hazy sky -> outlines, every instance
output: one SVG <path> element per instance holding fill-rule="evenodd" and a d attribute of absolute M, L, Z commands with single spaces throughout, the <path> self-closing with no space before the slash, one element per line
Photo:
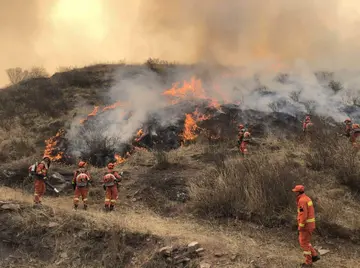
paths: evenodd
<path fill-rule="evenodd" d="M 270 58 L 290 64 L 299 58 L 304 60 L 315 67 L 353 67 L 359 64 L 360 56 L 360 2 L 356 0 L 250 0 L 85 0 L 0 0 L 0 85 L 7 83 L 5 68 L 18 67 L 44 66 L 52 73 L 57 67 L 75 65 L 79 66 L 96 62 L 115 62 L 122 59 L 142 62 L 151 57 L 187 62 L 206 61 L 218 61 L 223 63 L 242 64 L 265 58 Z"/>

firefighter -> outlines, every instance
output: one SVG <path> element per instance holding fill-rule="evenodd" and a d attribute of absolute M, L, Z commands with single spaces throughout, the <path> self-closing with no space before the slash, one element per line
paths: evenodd
<path fill-rule="evenodd" d="M 29 172 L 30 176 L 34 179 L 34 205 L 36 206 L 41 205 L 41 201 L 42 197 L 45 193 L 46 189 L 45 181 L 47 180 L 48 172 L 51 162 L 50 158 L 48 156 L 44 156 L 41 162 L 39 163 L 37 162 L 33 165 L 29 167 Z"/>
<path fill-rule="evenodd" d="M 315 229 L 315 212 L 312 200 L 304 193 L 304 185 L 297 185 L 291 190 L 296 193 L 297 197 L 297 211 L 298 213 L 297 218 L 298 226 L 299 242 L 300 246 L 303 250 L 303 252 L 305 259 L 305 263 L 301 263 L 301 267 L 311 267 L 313 262 L 317 262 L 320 258 L 318 254 L 311 244 L 311 240 L 312 234 Z"/>
<path fill-rule="evenodd" d="M 309 114 L 307 114 L 304 121 L 303 122 L 303 131 L 304 133 L 308 131 L 309 131 L 309 130 L 313 125 L 312 121 L 311 123 L 311 118 Z"/>
<path fill-rule="evenodd" d="M 345 126 L 345 136 L 350 137 L 350 135 L 352 128 L 352 120 L 349 118 L 348 118 L 344 120 Z"/>
<path fill-rule="evenodd" d="M 239 131 L 238 136 L 238 143 L 240 146 L 243 139 L 243 136 L 246 130 L 243 124 L 240 124 L 238 127 Z"/>
<path fill-rule="evenodd" d="M 103 187 L 106 192 L 105 193 L 105 211 L 113 211 L 115 206 L 116 201 L 118 198 L 118 190 L 117 188 L 121 180 L 121 177 L 118 172 L 114 170 L 114 163 L 109 163 L 107 166 L 108 170 L 105 173 L 103 177 Z"/>
<path fill-rule="evenodd" d="M 77 210 L 80 196 L 81 196 L 83 203 L 83 210 L 87 210 L 88 205 L 87 204 L 87 198 L 89 189 L 89 185 L 91 182 L 91 178 L 89 173 L 86 168 L 86 162 L 82 161 L 81 160 L 78 164 L 78 168 L 74 173 L 72 181 L 72 185 L 74 190 L 75 190 L 73 204 L 74 202 L 74 210 Z"/>
<path fill-rule="evenodd" d="M 359 138 L 360 136 L 360 124 L 352 124 L 350 135 L 350 141 L 355 148 L 360 148 Z"/>
<path fill-rule="evenodd" d="M 242 138 L 240 146 L 240 150 L 243 156 L 244 156 L 249 153 L 248 152 L 247 146 L 251 141 L 252 138 L 251 135 L 250 131 L 246 130 L 245 130 Z"/>

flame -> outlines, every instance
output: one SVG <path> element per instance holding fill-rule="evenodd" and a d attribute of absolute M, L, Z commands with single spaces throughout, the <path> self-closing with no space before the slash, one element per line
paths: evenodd
<path fill-rule="evenodd" d="M 122 157 L 118 154 L 115 154 L 114 156 L 116 160 L 115 166 L 117 164 L 120 164 L 126 162 L 131 155 L 130 152 L 126 152 L 124 157 Z"/>
<path fill-rule="evenodd" d="M 92 112 L 88 114 L 87 118 L 80 120 L 81 125 L 82 124 L 86 122 L 90 117 L 92 117 L 96 116 L 99 109 L 99 106 L 94 106 L 94 108 Z"/>
<path fill-rule="evenodd" d="M 106 106 L 101 109 L 100 113 L 102 113 L 109 110 L 115 109 L 119 107 L 123 107 L 127 105 L 127 103 L 123 103 L 119 101 L 118 101 L 114 103 L 114 104 Z M 81 119 L 80 122 L 82 124 L 86 122 L 89 118 L 96 116 L 99 114 L 99 106 L 94 106 L 94 108 L 92 112 L 88 114 L 86 118 L 85 119 Z M 122 118 L 125 113 L 123 112 L 122 112 L 121 114 Z"/>
<path fill-rule="evenodd" d="M 51 161 L 54 161 L 62 159 L 64 153 L 62 152 L 57 153 L 54 157 L 53 154 L 54 149 L 56 149 L 56 145 L 58 144 L 59 138 L 63 136 L 65 132 L 65 131 L 61 129 L 61 130 L 58 131 L 55 136 L 48 138 L 50 139 L 45 140 L 45 149 L 43 154 L 44 158 L 45 156 L 49 157 Z"/>
<path fill-rule="evenodd" d="M 114 156 L 116 160 L 116 163 L 114 164 L 120 164 L 125 162 L 126 160 L 127 162 L 127 159 L 122 157 L 118 154 L 115 154 Z"/>
<path fill-rule="evenodd" d="M 196 134 L 195 133 L 198 128 L 198 127 L 194 118 L 192 114 L 185 114 L 185 117 L 184 130 L 181 136 L 182 136 L 183 140 L 186 141 L 192 140 L 196 139 L 198 135 Z"/>
<path fill-rule="evenodd" d="M 135 141 L 137 142 L 141 140 L 146 134 L 147 133 L 144 133 L 143 129 L 139 129 L 136 135 Z"/>

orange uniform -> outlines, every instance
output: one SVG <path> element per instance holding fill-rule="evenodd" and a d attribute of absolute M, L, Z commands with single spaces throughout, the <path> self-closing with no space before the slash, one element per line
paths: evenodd
<path fill-rule="evenodd" d="M 32 174 L 34 181 L 34 203 L 37 204 L 41 204 L 41 200 L 43 195 L 45 194 L 46 190 L 45 180 L 47 179 L 48 169 L 50 164 L 50 160 L 47 156 L 42 159 L 44 160 L 37 164 L 36 164 L 34 173 Z M 29 171 L 31 168 L 30 166 Z"/>
<path fill-rule="evenodd" d="M 297 210 L 298 214 L 297 217 L 299 236 L 299 242 L 300 246 L 303 250 L 303 252 L 305 259 L 304 267 L 311 265 L 313 261 L 318 260 L 318 255 L 314 248 L 313 248 L 311 244 L 311 240 L 312 234 L 315 229 L 315 213 L 313 203 L 311 199 L 304 193 L 304 187 L 301 185 L 297 185 L 293 190 L 293 192 L 298 192 L 297 201 Z"/>
<path fill-rule="evenodd" d="M 312 124 L 311 119 L 309 115 L 308 114 L 305 118 L 305 120 L 303 122 L 303 132 L 305 132 L 308 128 L 308 127 L 313 125 L 313 122 Z"/>
<path fill-rule="evenodd" d="M 350 141 L 355 148 L 360 148 L 360 125 L 358 124 L 353 124 L 352 127 L 350 134 Z"/>
<path fill-rule="evenodd" d="M 116 201 L 118 198 L 118 190 L 117 188 L 119 183 L 121 179 L 121 177 L 118 172 L 113 170 L 114 166 L 113 162 L 108 164 L 108 169 L 105 173 L 103 177 L 103 185 L 105 192 L 106 190 L 105 197 L 105 210 L 107 211 L 111 211 L 114 209 Z"/>
<path fill-rule="evenodd" d="M 74 209 L 78 208 L 79 199 L 81 195 L 85 211 L 87 208 L 87 204 L 88 188 L 90 181 L 91 183 L 91 178 L 89 173 L 85 168 L 85 162 L 80 161 L 79 165 L 79 169 L 77 169 L 74 173 L 72 181 L 72 184 L 75 190 L 74 197 Z"/>
<path fill-rule="evenodd" d="M 248 151 L 247 146 L 251 139 L 251 135 L 250 132 L 246 131 L 245 131 L 243 135 L 242 140 L 240 146 L 240 150 L 243 156 L 246 156 L 244 155 L 248 154 Z"/>

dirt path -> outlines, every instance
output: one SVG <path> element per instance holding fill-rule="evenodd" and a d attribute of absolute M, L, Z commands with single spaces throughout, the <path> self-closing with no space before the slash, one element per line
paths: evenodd
<path fill-rule="evenodd" d="M 298 246 L 296 232 L 290 235 L 286 234 L 282 234 L 275 230 L 259 229 L 257 226 L 246 223 L 239 223 L 235 231 L 233 227 L 224 227 L 217 225 L 212 225 L 208 222 L 203 223 L 198 220 L 184 216 L 172 218 L 164 218 L 145 208 L 138 204 L 131 204 L 131 201 L 127 200 L 122 203 L 113 214 L 106 214 L 98 210 L 90 210 L 86 212 L 79 212 L 88 214 L 95 218 L 102 218 L 106 217 L 115 224 L 122 226 L 132 231 L 141 232 L 147 232 L 165 239 L 167 246 L 176 243 L 188 243 L 192 241 L 198 241 L 206 250 L 206 255 L 205 259 L 216 267 L 262 267 L 266 268 L 275 267 L 297 267 L 298 264 L 303 261 L 301 249 Z M 323 268 L 334 267 L 345 268 L 354 267 L 360 267 L 360 252 L 358 247 L 344 242 L 336 245 L 317 243 L 317 238 L 313 245 L 331 249 L 330 253 L 322 257 L 315 267 Z M 71 213 L 80 213 L 78 212 L 72 212 L 70 206 L 64 206 L 65 203 L 69 204 L 69 199 L 58 199 L 54 199 L 54 205 L 59 208 L 71 211 Z M 218 258 L 214 256 L 216 252 L 225 256 Z M 100 208 L 102 204 L 93 204 Z M 234 261 L 234 256 L 237 256 Z"/>
<path fill-rule="evenodd" d="M 247 223 L 238 223 L 235 231 L 234 227 L 224 227 L 207 222 L 203 223 L 196 219 L 183 216 L 172 218 L 165 218 L 158 215 L 139 204 L 135 204 L 128 200 L 123 200 L 114 213 L 104 213 L 98 209 L 102 207 L 101 203 L 93 204 L 88 211 L 72 211 L 71 202 L 72 196 L 56 198 L 45 198 L 45 204 L 53 207 L 54 211 L 60 210 L 69 213 L 83 213 L 92 219 L 102 221 L 106 218 L 113 224 L 137 232 L 146 232 L 164 238 L 167 245 L 178 243 L 188 243 L 192 241 L 198 241 L 206 250 L 205 260 L 217 267 L 296 267 L 302 260 L 301 251 L 297 244 L 296 234 L 282 234 L 278 232 L 260 228 Z M 345 268 L 360 267 L 360 254 L 359 247 L 343 242 L 336 245 L 327 245 L 323 243 L 317 244 L 315 240 L 314 245 L 318 245 L 332 249 L 330 253 L 324 256 L 314 267 L 324 268 L 333 267 Z M 10 190 L 0 191 L 1 196 L 5 199 L 15 199 L 31 202 L 32 196 L 24 194 L 19 191 Z M 214 253 L 225 254 L 219 258 L 214 256 Z"/>

